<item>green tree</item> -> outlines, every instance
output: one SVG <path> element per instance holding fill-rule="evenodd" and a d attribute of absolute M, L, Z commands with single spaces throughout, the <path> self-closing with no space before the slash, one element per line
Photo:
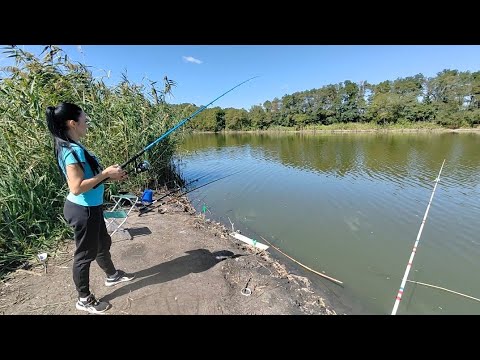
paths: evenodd
<path fill-rule="evenodd" d="M 249 123 L 250 123 L 252 128 L 257 129 L 264 129 L 268 127 L 267 117 L 265 111 L 262 107 L 258 105 L 253 105 L 255 106 L 252 106 L 248 114 L 249 119 Z"/>
<path fill-rule="evenodd" d="M 230 108 L 225 110 L 225 130 L 237 130 L 248 129 L 250 126 L 249 118 L 247 110 L 242 109 L 238 109 Z"/>

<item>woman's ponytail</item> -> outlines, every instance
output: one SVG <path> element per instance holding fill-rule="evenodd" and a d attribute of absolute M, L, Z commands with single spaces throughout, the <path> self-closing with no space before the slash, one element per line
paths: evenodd
<path fill-rule="evenodd" d="M 57 127 L 55 123 L 55 111 L 56 107 L 52 106 L 48 106 L 46 110 L 46 114 L 47 126 L 52 135 L 56 136 L 58 133 Z"/>

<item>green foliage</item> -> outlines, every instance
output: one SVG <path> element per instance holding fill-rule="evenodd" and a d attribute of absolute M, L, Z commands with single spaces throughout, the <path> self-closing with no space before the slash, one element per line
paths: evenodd
<path fill-rule="evenodd" d="M 225 110 L 225 116 L 224 114 L 225 122 L 225 130 L 248 130 L 250 127 L 250 119 L 246 110 L 242 109 L 239 110 L 237 109 L 230 108 Z"/>
<path fill-rule="evenodd" d="M 188 123 L 186 127 L 197 131 L 218 132 L 224 130 L 225 126 L 225 111 L 218 107 L 213 108 L 207 108 L 198 114 L 195 119 Z M 187 107 L 183 107 L 182 114 L 186 111 Z M 191 113 L 188 115 L 187 116 L 191 115 Z"/>
<path fill-rule="evenodd" d="M 266 114 L 264 110 L 261 106 L 257 105 L 251 107 L 249 114 L 248 112 L 247 114 L 250 125 L 253 129 L 263 129 L 268 127 L 267 118 Z"/>
<path fill-rule="evenodd" d="M 280 99 L 276 98 L 271 101 L 265 101 L 263 106 L 253 106 L 248 114 L 248 119 L 251 129 L 301 128 L 312 125 L 334 125 L 340 123 L 372 123 L 384 126 L 394 124 L 400 120 L 414 123 L 429 122 L 449 127 L 474 126 L 479 123 L 477 111 L 480 107 L 480 72 L 462 72 L 455 70 L 444 70 L 431 79 L 421 74 L 394 80 L 386 80 L 375 85 L 362 81 L 357 83 L 347 80 L 343 83 L 326 85 L 318 89 L 312 89 L 285 95 Z M 237 125 L 238 121 L 227 122 L 226 130 L 237 130 L 246 127 Z"/>

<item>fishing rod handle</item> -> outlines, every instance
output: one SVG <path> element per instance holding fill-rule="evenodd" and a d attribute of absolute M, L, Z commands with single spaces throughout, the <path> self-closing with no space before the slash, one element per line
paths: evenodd
<path fill-rule="evenodd" d="M 99 186 L 103 183 L 107 181 L 110 177 L 108 177 L 104 179 L 100 182 L 96 184 L 93 188 L 94 189 L 98 188 L 98 186 Z M 125 164 L 120 165 L 120 166 L 123 170 L 123 166 L 125 166 Z M 130 171 L 126 171 L 127 175 L 129 172 Z"/>
<path fill-rule="evenodd" d="M 94 186 L 93 189 L 99 188 L 97 187 L 99 186 L 103 183 L 109 179 L 109 177 L 106 178 Z"/>
<path fill-rule="evenodd" d="M 135 160 L 145 152 L 143 149 L 142 151 L 134 156 L 124 163 L 119 166 L 123 169 L 129 164 L 133 161 Z M 110 178 L 108 177 L 106 178 L 94 186 L 93 189 L 95 189 L 103 183 L 107 181 Z M 128 175 L 128 172 L 127 173 Z"/>
<path fill-rule="evenodd" d="M 110 177 L 108 177 L 106 178 L 94 186 L 93 189 L 95 189 L 103 183 L 107 181 Z M 126 171 L 126 174 L 128 174 L 132 171 Z M 123 167 L 122 164 L 120 167 L 124 168 Z"/>

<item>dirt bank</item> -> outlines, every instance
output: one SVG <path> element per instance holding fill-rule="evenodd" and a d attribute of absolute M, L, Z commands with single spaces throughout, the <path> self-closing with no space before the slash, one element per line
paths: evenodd
<path fill-rule="evenodd" d="M 104 314 L 118 315 L 130 314 L 334 314 L 347 312 L 335 310 L 331 300 L 335 300 L 327 288 L 312 284 L 311 279 L 319 276 L 312 273 L 299 275 L 299 270 L 290 268 L 274 259 L 270 253 L 271 248 L 263 252 L 233 238 L 225 227 L 196 213 L 185 198 L 173 198 L 156 210 L 138 217 L 138 210 L 131 214 L 125 226 L 129 231 L 113 235 L 112 256 L 116 267 L 136 274 L 135 280 L 112 287 L 103 286 L 104 274 L 95 262 L 91 268 L 91 290 L 97 297 L 112 304 L 112 308 Z M 88 314 L 75 309 L 76 293 L 73 283 L 71 269 L 74 244 L 70 239 L 54 254 L 49 254 L 46 270 L 40 262 L 33 262 L 31 267 L 16 271 L 0 283 L 0 314 Z"/>

